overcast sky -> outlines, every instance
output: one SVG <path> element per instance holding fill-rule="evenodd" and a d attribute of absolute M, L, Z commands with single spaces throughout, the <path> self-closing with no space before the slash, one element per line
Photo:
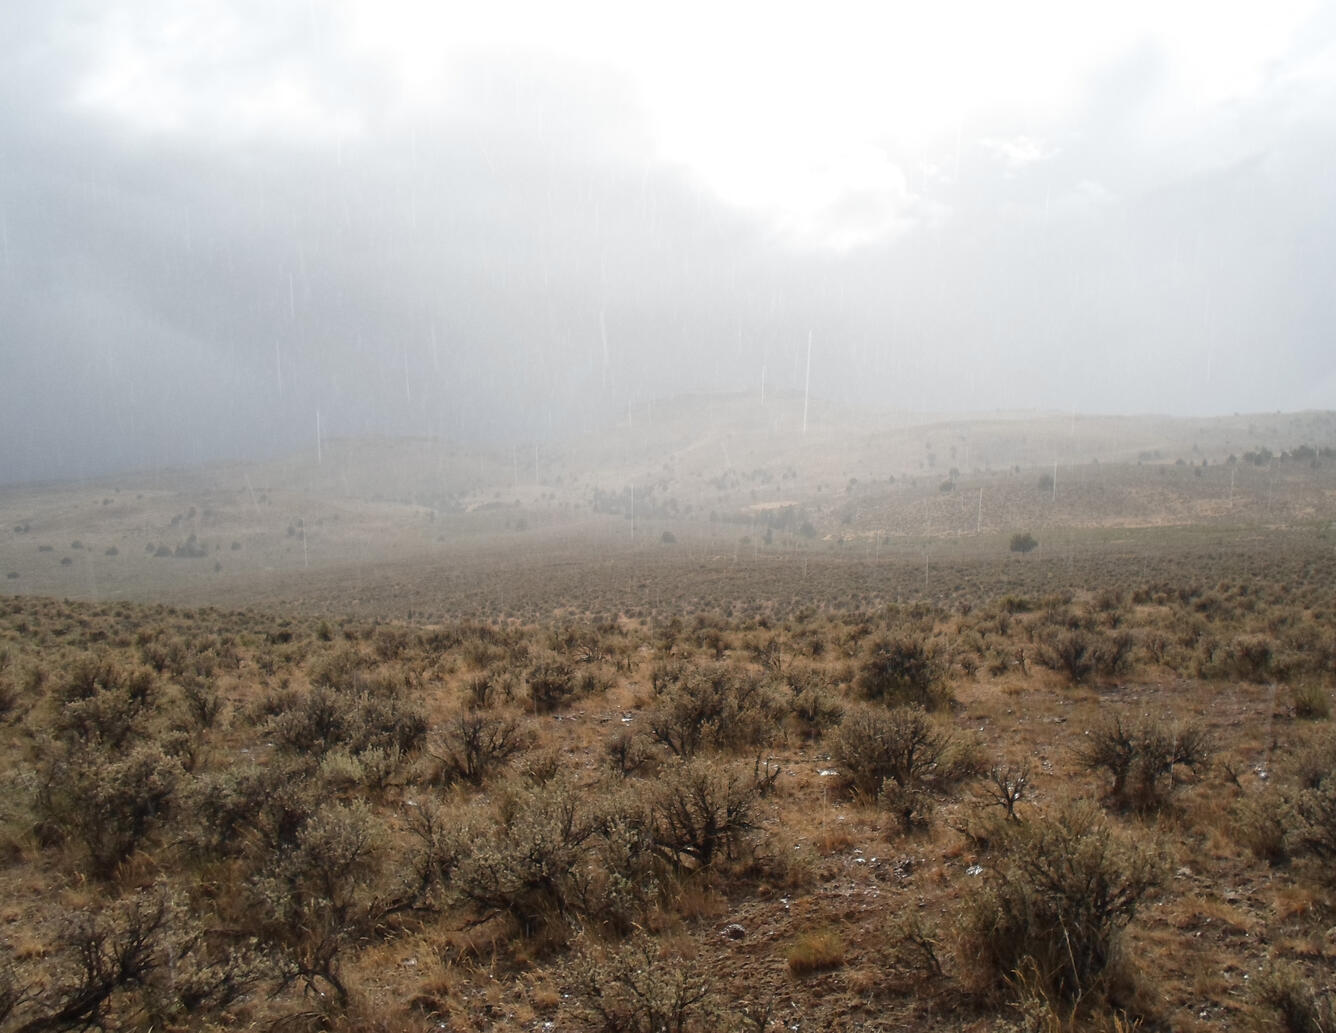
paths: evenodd
<path fill-rule="evenodd" d="M 879 3 L 749 4 L 494 3 L 50 0 L 0 5 L 0 482 L 313 447 L 317 414 L 325 434 L 406 433 L 519 442 L 599 425 L 629 404 L 686 391 L 801 390 L 812 340 L 811 392 L 834 401 L 916 410 L 1048 409 L 1186 414 L 1333 407 L 1336 394 L 1336 4 L 1269 0 L 1264 4 Z"/>

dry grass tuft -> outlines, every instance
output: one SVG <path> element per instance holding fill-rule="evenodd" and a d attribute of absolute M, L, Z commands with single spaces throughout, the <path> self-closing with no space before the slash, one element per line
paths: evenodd
<path fill-rule="evenodd" d="M 839 933 L 829 928 L 802 934 L 787 951 L 786 960 L 789 971 L 798 977 L 831 970 L 844 966 L 846 958 L 846 945 Z"/>

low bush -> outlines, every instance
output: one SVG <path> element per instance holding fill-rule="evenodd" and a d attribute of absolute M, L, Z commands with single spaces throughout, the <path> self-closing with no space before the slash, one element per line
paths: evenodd
<path fill-rule="evenodd" d="M 1276 790 L 1268 789 L 1262 793 L 1243 797 L 1232 807 L 1230 829 L 1235 839 L 1255 856 L 1273 866 L 1283 865 L 1291 859 L 1291 833 L 1296 825 L 1292 807 Z"/>
<path fill-rule="evenodd" d="M 564 659 L 555 655 L 549 655 L 540 659 L 528 668 L 524 676 L 525 691 L 534 710 L 540 712 L 552 711 L 571 701 L 581 692 L 581 683 L 572 664 Z"/>
<path fill-rule="evenodd" d="M 1032 773 L 1028 763 L 1024 762 L 1018 766 L 1008 765 L 993 765 L 985 775 L 982 781 L 982 798 L 988 804 L 997 806 L 1004 810 L 1006 821 L 1019 821 L 1015 806 L 1027 796 L 1032 778 Z"/>
<path fill-rule="evenodd" d="M 680 758 L 692 758 L 704 747 L 727 748 L 761 745 L 775 735 L 782 719 L 783 709 L 769 694 L 760 679 L 724 664 L 714 663 L 700 666 L 682 666 L 655 673 L 657 699 L 648 716 L 650 735 Z"/>
<path fill-rule="evenodd" d="M 571 970 L 575 992 L 592 1027 L 600 1027 L 607 1033 L 700 1033 L 705 1030 L 727 1028 L 721 1001 L 705 968 L 693 958 L 672 956 L 659 944 L 643 934 L 615 949 L 596 952 L 587 948 L 578 955 Z"/>
<path fill-rule="evenodd" d="M 653 759 L 650 752 L 649 745 L 644 736 L 626 727 L 612 734 L 604 743 L 604 757 L 609 767 L 617 774 L 623 776 L 633 775 L 650 767 Z"/>
<path fill-rule="evenodd" d="M 184 678 L 181 685 L 182 699 L 192 722 L 197 729 L 206 731 L 214 727 L 221 716 L 224 705 L 224 699 L 216 683 L 210 679 L 195 677 Z"/>
<path fill-rule="evenodd" d="M 145 704 L 150 701 L 154 688 L 153 674 L 147 667 L 127 666 L 108 655 L 82 654 L 67 665 L 64 675 L 56 685 L 56 694 L 62 703 L 88 699 L 103 691 L 118 690 Z"/>
<path fill-rule="evenodd" d="M 943 943 L 936 928 L 919 911 L 911 909 L 899 913 L 891 919 L 886 931 L 887 946 L 897 966 L 938 979 L 945 974 L 942 961 Z"/>
<path fill-rule="evenodd" d="M 1336 859 L 1336 771 L 1322 778 L 1317 786 L 1300 790 L 1294 802 L 1294 811 L 1297 821 L 1291 835 L 1299 850 L 1312 854 L 1327 862 Z"/>
<path fill-rule="evenodd" d="M 1330 716 L 1330 691 L 1324 686 L 1312 683 L 1296 686 L 1292 691 L 1294 713 L 1297 718 L 1305 720 L 1327 720 Z"/>
<path fill-rule="evenodd" d="M 1041 642 L 1038 654 L 1039 662 L 1050 669 L 1061 672 L 1071 684 L 1084 684 L 1093 676 L 1111 678 L 1126 674 L 1131 669 L 1133 641 L 1131 634 L 1125 631 L 1109 633 L 1078 629 L 1056 630 Z"/>
<path fill-rule="evenodd" d="M 124 753 L 112 754 L 95 747 L 83 746 L 61 752 L 47 763 L 36 798 L 39 839 L 48 842 L 75 841 L 85 850 L 89 874 L 107 879 L 168 816 L 182 772 L 179 762 L 166 754 L 157 744 L 140 744 Z"/>
<path fill-rule="evenodd" d="M 1081 762 L 1091 771 L 1105 771 L 1113 778 L 1108 797 L 1117 805 L 1146 810 L 1160 806 L 1174 787 L 1174 769 L 1181 765 L 1197 772 L 1207 765 L 1213 753 L 1211 740 L 1204 730 L 1190 725 L 1167 725 L 1149 718 L 1126 723 L 1121 715 L 1112 715 L 1088 732 L 1078 751 Z"/>
<path fill-rule="evenodd" d="M 185 786 L 181 795 L 178 829 L 184 844 L 196 857 L 207 859 L 244 856 L 257 858 L 292 849 L 305 826 L 318 808 L 325 791 L 315 777 L 315 767 L 306 760 L 277 760 L 269 765 L 239 764 L 227 770 L 205 774 Z"/>
<path fill-rule="evenodd" d="M 495 671 L 485 671 L 466 678 L 463 687 L 463 693 L 466 706 L 472 710 L 487 710 L 503 702 L 513 701 L 515 693 L 512 679 Z"/>
<path fill-rule="evenodd" d="M 74 662 L 57 690 L 59 709 L 52 723 L 55 730 L 66 742 L 99 746 L 114 750 L 123 748 L 133 739 L 143 736 L 158 700 L 157 686 L 152 672 L 145 667 L 127 667 L 108 657 L 83 657 Z"/>
<path fill-rule="evenodd" d="M 1013 824 L 984 859 L 984 877 L 972 886 L 962 917 L 961 964 L 976 972 L 985 985 L 1001 990 L 1024 983 L 1046 1000 L 1067 1005 L 1099 1003 L 1118 990 L 1127 973 L 1122 952 L 1121 933 L 1160 880 L 1162 864 L 1150 851 L 1117 834 L 1094 807 L 1079 805 L 1024 823 Z"/>
<path fill-rule="evenodd" d="M 656 888 L 650 844 L 643 821 L 618 798 L 594 798 L 562 778 L 545 785 L 512 786 L 502 802 L 499 821 L 475 824 L 462 839 L 458 861 L 449 881 L 454 891 L 479 913 L 480 919 L 503 914 L 514 920 L 525 935 L 566 926 L 579 919 L 590 920 L 625 932 Z"/>
<path fill-rule="evenodd" d="M 1279 766 L 1283 774 L 1301 790 L 1319 788 L 1336 769 L 1336 728 L 1326 724 L 1306 728 L 1294 743 L 1289 754 Z"/>
<path fill-rule="evenodd" d="M 845 708 L 837 695 L 829 689 L 826 679 L 813 668 L 798 666 L 789 669 L 784 679 L 789 691 L 789 708 L 799 733 L 805 738 L 811 740 L 817 739 L 843 719 Z"/>
<path fill-rule="evenodd" d="M 1257 683 L 1267 683 L 1279 674 L 1272 639 L 1266 636 L 1250 635 L 1236 637 L 1225 646 L 1216 664 L 1219 675 Z"/>
<path fill-rule="evenodd" d="M 855 686 L 864 699 L 895 705 L 916 705 L 930 712 L 950 703 L 951 695 L 945 684 L 945 665 L 934 650 L 919 637 L 882 637 L 872 640 L 864 650 L 864 656 L 855 681 Z"/>
<path fill-rule="evenodd" d="M 20 697 L 20 693 L 15 683 L 9 651 L 0 649 L 0 720 L 6 717 L 17 707 Z"/>
<path fill-rule="evenodd" d="M 165 890 L 151 890 L 67 916 L 54 944 L 51 978 L 33 987 L 0 986 L 0 1022 L 8 1015 L 18 1021 L 11 1029 L 30 1032 L 80 1029 L 165 1028 L 220 1019 L 222 1012 L 262 979 L 266 961 L 253 943 L 244 940 L 225 944 L 207 934 L 204 926 Z"/>
<path fill-rule="evenodd" d="M 339 746 L 355 756 L 372 749 L 408 756 L 422 744 L 428 728 L 426 718 L 418 708 L 394 695 L 377 695 L 365 694 L 351 697 L 318 685 L 307 696 L 297 698 L 270 721 L 271 732 L 281 745 L 296 753 L 319 756 Z"/>
<path fill-rule="evenodd" d="M 445 782 L 462 782 L 478 786 L 514 756 L 528 747 L 531 738 L 524 726 L 514 717 L 496 713 L 465 711 L 454 715 L 443 724 L 438 743 L 432 754 L 438 765 L 437 780 Z"/>
<path fill-rule="evenodd" d="M 697 760 L 682 762 L 663 772 L 650 797 L 652 839 L 658 854 L 675 867 L 708 867 L 719 857 L 732 859 L 750 834 L 757 828 L 755 811 L 760 792 L 759 783 L 735 770 Z"/>
<path fill-rule="evenodd" d="M 904 828 L 926 824 L 932 810 L 934 797 L 947 793 L 963 779 L 974 773 L 974 758 L 963 749 L 922 710 L 915 707 L 898 707 L 890 710 L 862 707 L 848 713 L 833 737 L 832 755 L 851 789 L 869 801 L 880 801 L 893 812 Z"/>
<path fill-rule="evenodd" d="M 247 887 L 251 919 L 262 940 L 279 954 L 282 983 L 299 984 L 312 991 L 332 990 L 340 1007 L 347 1007 L 350 994 L 341 974 L 341 958 L 346 949 L 369 939 L 385 911 L 388 897 L 379 891 L 384 866 L 379 863 L 386 846 L 384 830 L 365 805 L 326 804 L 315 811 L 302 825 L 289 848 L 271 853 Z"/>
<path fill-rule="evenodd" d="M 1286 1033 L 1332 1033 L 1336 1028 L 1336 999 L 1331 992 L 1318 990 L 1302 971 L 1293 965 L 1272 963 L 1251 983 L 1250 1002 L 1262 1028 L 1274 1028 Z"/>

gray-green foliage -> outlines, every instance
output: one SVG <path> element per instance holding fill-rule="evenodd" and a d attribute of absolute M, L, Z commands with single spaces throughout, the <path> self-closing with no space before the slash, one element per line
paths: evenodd
<path fill-rule="evenodd" d="M 507 914 L 527 933 L 578 920 L 591 921 L 624 931 L 657 890 L 655 861 L 643 808 L 632 792 L 590 792 L 561 777 L 544 784 L 516 783 L 504 788 L 495 820 L 476 819 L 453 840 L 450 883 L 453 891 L 483 916 Z"/>
<path fill-rule="evenodd" d="M 341 956 L 346 949 L 371 937 L 390 900 L 385 883 L 385 840 L 383 827 L 365 805 L 331 803 L 318 808 L 299 828 L 290 847 L 266 854 L 248 885 L 248 899 L 263 940 L 279 952 L 283 978 L 318 990 L 320 984 L 333 990 L 342 1005 L 348 1002 L 348 991 L 341 975 Z"/>
<path fill-rule="evenodd" d="M 599 951 L 587 947 L 578 953 L 571 968 L 574 990 L 590 1021 L 608 1033 L 685 1033 L 695 1030 L 718 1029 L 724 1017 L 722 1004 L 707 971 L 698 961 L 689 958 L 665 956 L 655 942 L 642 934 L 614 949 Z"/>
<path fill-rule="evenodd" d="M 706 747 L 727 748 L 762 744 L 775 734 L 782 719 L 783 707 L 771 696 L 762 680 L 747 672 L 718 662 L 695 666 L 682 665 L 658 670 L 652 680 L 657 698 L 648 716 L 650 735 L 679 758 L 691 758 Z"/>
<path fill-rule="evenodd" d="M 1087 733 L 1078 751 L 1082 763 L 1090 770 L 1107 772 L 1111 778 L 1110 798 L 1119 805 L 1147 809 L 1158 806 L 1173 788 L 1175 767 L 1182 766 L 1198 772 L 1208 763 L 1214 751 L 1209 737 L 1201 728 L 1188 724 L 1168 723 L 1149 718 L 1128 721 L 1116 713 L 1106 717 Z"/>
<path fill-rule="evenodd" d="M 1081 804 L 1024 823 L 1010 823 L 982 861 L 985 876 L 974 884 L 962 916 L 963 940 L 962 961 L 976 968 L 983 981 L 1001 988 L 1019 979 L 1047 1000 L 1074 1003 L 1082 1000 L 1097 1001 L 1122 972 L 1121 934 L 1162 876 L 1162 861 L 1152 851 L 1115 832 L 1096 807 Z"/>
<path fill-rule="evenodd" d="M 917 635 L 878 636 L 867 645 L 855 683 L 856 687 L 865 699 L 896 705 L 915 705 L 927 710 L 935 710 L 950 702 L 950 693 L 945 684 L 946 668 L 934 647 Z"/>
<path fill-rule="evenodd" d="M 243 939 L 224 944 L 213 936 L 185 903 L 160 887 L 68 914 L 56 936 L 45 978 L 36 984 L 20 984 L 11 969 L 0 974 L 0 1022 L 11 1017 L 16 1025 L 6 1027 L 22 1031 L 175 1027 L 219 1013 L 263 978 L 267 963 L 255 942 Z"/>
<path fill-rule="evenodd" d="M 469 710 L 457 713 L 445 721 L 432 754 L 438 764 L 439 780 L 449 783 L 462 782 L 479 786 L 517 754 L 522 752 L 529 744 L 531 737 L 524 725 L 512 716 L 484 711 Z"/>
<path fill-rule="evenodd" d="M 140 743 L 121 753 L 86 745 L 58 751 L 43 768 L 35 800 L 39 838 L 49 842 L 73 841 L 83 848 L 91 875 L 107 878 L 169 815 L 179 781 L 183 774 L 179 762 L 154 743 Z"/>
<path fill-rule="evenodd" d="M 850 711 L 833 735 L 832 756 L 851 788 L 868 801 L 879 801 L 893 811 L 904 827 L 925 822 L 931 811 L 934 796 L 945 794 L 975 770 L 973 755 L 918 707 L 881 708 L 864 706 Z"/>
<path fill-rule="evenodd" d="M 1073 684 L 1084 684 L 1094 675 L 1110 678 L 1124 674 L 1131 668 L 1133 639 L 1128 632 L 1104 632 L 1081 628 L 1059 628 L 1051 631 L 1040 644 L 1038 659 L 1041 664 L 1064 675 Z"/>
<path fill-rule="evenodd" d="M 650 793 L 650 811 L 653 843 L 658 854 L 675 867 L 689 865 L 707 867 L 720 857 L 732 858 L 757 826 L 756 808 L 761 788 L 756 779 L 729 767 L 698 760 L 678 762 L 664 771 Z"/>

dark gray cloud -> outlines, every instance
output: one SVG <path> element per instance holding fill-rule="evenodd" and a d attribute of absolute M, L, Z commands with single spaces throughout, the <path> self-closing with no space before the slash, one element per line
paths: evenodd
<path fill-rule="evenodd" d="M 1336 193 L 1328 170 L 1336 118 L 1312 96 L 1330 87 L 1276 74 L 1246 102 L 1200 111 L 1172 146 L 1144 130 L 1169 73 L 1155 49 L 1140 48 L 1092 74 L 1076 116 L 1053 122 L 999 110 L 986 129 L 941 142 L 940 173 L 909 174 L 898 216 L 883 192 L 851 190 L 831 207 L 832 226 L 894 225 L 879 241 L 846 250 L 801 246 L 767 224 L 763 215 L 724 204 L 689 169 L 656 159 L 651 120 L 627 78 L 609 67 L 510 54 L 453 63 L 448 106 L 419 110 L 391 103 L 386 70 L 331 43 L 317 14 L 255 6 L 245 44 L 189 70 L 179 125 L 149 130 L 80 97 L 108 37 L 79 5 L 9 5 L 0 18 L 0 87 L 23 102 L 0 109 L 0 414 L 0 482 L 287 450 L 314 441 L 316 412 L 326 433 L 432 434 L 511 441 L 595 427 L 630 402 L 687 391 L 801 387 L 810 331 L 814 392 L 841 402 L 942 410 L 1036 407 L 1198 413 L 1332 404 Z M 231 99 L 276 78 L 311 84 L 317 100 L 357 121 L 349 134 L 248 129 L 247 109 L 219 122 Z"/>

